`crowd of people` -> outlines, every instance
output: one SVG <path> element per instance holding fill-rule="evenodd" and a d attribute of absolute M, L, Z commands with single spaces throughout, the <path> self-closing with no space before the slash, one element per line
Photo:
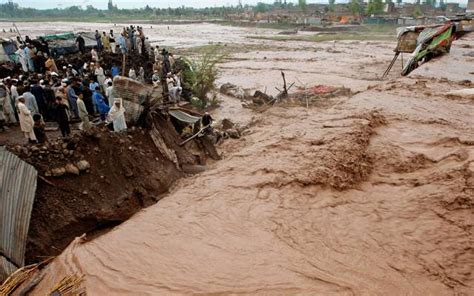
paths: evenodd
<path fill-rule="evenodd" d="M 18 37 L 17 63 L 21 66 L 21 71 L 17 74 L 0 81 L 0 131 L 4 131 L 6 126 L 19 125 L 29 143 L 40 143 L 48 141 L 45 130 L 46 122 L 56 122 L 63 137 L 68 137 L 71 133 L 70 123 L 75 122 L 80 122 L 79 129 L 88 130 L 92 125 L 104 122 L 113 130 L 119 132 L 127 129 L 125 118 L 125 109 L 121 98 L 113 98 L 113 78 L 121 73 L 120 66 L 114 64 L 108 70 L 102 67 L 102 56 L 104 52 L 146 55 L 154 59 L 155 64 L 161 64 L 154 67 L 156 75 L 159 69 L 165 68 L 165 78 L 171 72 L 170 68 L 162 67 L 162 64 L 169 64 L 168 52 L 164 51 L 158 52 L 160 57 L 156 57 L 158 46 L 152 51 L 148 41 L 143 32 L 143 28 L 130 26 L 126 28 L 116 37 L 113 31 L 100 33 L 96 31 L 96 39 L 97 45 L 91 49 L 92 61 L 86 62 L 80 69 L 70 64 L 59 69 L 56 64 L 55 58 L 51 56 L 47 42 L 42 38 L 31 40 L 27 35 L 24 40 Z M 137 74 L 132 67 L 128 72 L 129 77 L 145 83 L 145 71 L 142 65 Z M 84 55 L 87 50 L 84 38 L 79 34 L 76 39 L 78 49 Z M 162 81 L 155 75 L 153 79 Z"/>
<path fill-rule="evenodd" d="M 16 77 L 6 77 L 0 84 L 0 129 L 5 130 L 5 125 L 14 125 L 19 122 L 21 130 L 30 143 L 43 142 L 47 141 L 45 130 L 45 121 L 57 122 L 59 128 L 63 137 L 69 136 L 71 132 L 70 122 L 80 122 L 79 129 L 86 130 L 91 127 L 91 119 L 98 117 L 97 123 L 104 122 L 116 131 L 126 130 L 125 115 L 125 110 L 121 99 L 112 97 L 113 85 L 113 76 L 104 74 L 104 70 L 99 63 L 95 64 L 91 63 L 87 68 L 83 68 L 80 74 L 70 64 L 64 71 L 56 72 L 47 72 L 43 74 L 32 72 L 26 72 Z"/>
<path fill-rule="evenodd" d="M 5 130 L 5 125 L 14 125 L 19 123 L 21 130 L 30 143 L 47 141 L 45 130 L 45 122 L 56 122 L 63 137 L 71 135 L 71 122 L 80 122 L 79 129 L 88 130 L 92 125 L 104 122 L 114 131 L 121 131 L 127 129 L 125 118 L 125 109 L 121 98 L 114 98 L 113 85 L 113 78 L 123 73 L 129 77 L 143 83 L 150 82 L 156 87 L 163 87 L 163 102 L 178 102 L 181 97 L 181 73 L 174 68 L 175 62 L 173 55 L 166 50 L 156 46 L 152 49 L 142 27 L 128 26 L 117 37 L 112 30 L 100 33 L 97 29 L 95 35 L 96 44 L 90 49 L 91 59 L 85 62 L 82 67 L 75 67 L 70 64 L 59 68 L 54 57 L 50 53 L 48 43 L 42 38 L 31 40 L 28 36 L 23 40 L 18 36 L 17 64 L 21 65 L 21 71 L 17 74 L 0 81 L 0 130 Z M 119 65 L 113 64 L 106 68 L 103 67 L 103 55 L 108 54 L 121 53 L 125 55 L 142 55 L 144 60 L 153 62 L 153 74 L 149 73 L 146 80 L 144 65 L 134 65 L 138 71 L 131 67 L 126 73 Z M 78 34 L 75 42 L 83 59 L 88 49 L 84 37 Z"/>

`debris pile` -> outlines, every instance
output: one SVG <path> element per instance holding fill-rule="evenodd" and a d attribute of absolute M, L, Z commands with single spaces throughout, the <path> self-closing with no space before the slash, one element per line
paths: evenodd
<path fill-rule="evenodd" d="M 227 95 L 237 98 L 241 100 L 242 100 L 246 99 L 249 95 L 244 89 L 240 87 L 230 83 L 226 83 L 222 85 L 221 84 L 220 91 L 221 93 Z"/>
<path fill-rule="evenodd" d="M 322 85 L 317 85 L 307 88 L 299 87 L 297 92 L 291 95 L 293 98 L 301 100 L 305 104 L 307 99 L 311 101 L 315 100 L 329 98 L 344 96 L 348 96 L 351 95 L 351 89 L 343 87 L 338 87 Z"/>
<path fill-rule="evenodd" d="M 75 135 L 70 138 L 58 139 L 52 142 L 47 142 L 41 145 L 27 146 L 17 145 L 10 147 L 10 151 L 14 153 L 24 160 L 33 165 L 38 170 L 43 173 L 45 177 L 60 177 L 67 174 L 78 175 L 81 173 L 87 173 L 90 168 L 90 163 L 84 159 L 84 153 L 81 153 L 82 148 L 78 146 L 82 136 L 78 135 Z M 97 136 L 97 133 L 93 132 L 88 135 L 92 137 Z"/>
<path fill-rule="evenodd" d="M 288 94 L 289 87 L 287 91 L 281 91 L 278 95 L 273 96 L 259 90 L 255 91 L 253 95 L 249 95 L 248 92 L 237 86 L 229 83 L 225 83 L 220 88 L 220 92 L 227 95 L 240 99 L 243 103 L 243 107 L 247 108 L 260 110 L 263 107 L 271 106 L 277 104 L 282 105 L 301 105 L 309 107 L 311 105 L 315 102 L 325 99 L 344 96 L 349 96 L 353 93 L 349 88 L 321 85 L 316 85 L 308 88 L 302 87 L 297 87 L 297 91 Z"/>

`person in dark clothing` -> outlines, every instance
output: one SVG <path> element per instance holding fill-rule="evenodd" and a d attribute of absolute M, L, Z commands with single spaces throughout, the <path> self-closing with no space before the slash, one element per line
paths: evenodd
<path fill-rule="evenodd" d="M 82 84 L 82 88 L 83 100 L 87 110 L 90 115 L 94 114 L 94 106 L 92 98 L 93 93 L 89 88 L 89 86 L 88 81 L 84 80 Z"/>
<path fill-rule="evenodd" d="M 46 70 L 46 65 L 45 67 L 46 59 L 43 54 L 40 50 L 37 55 L 34 58 L 34 66 L 38 73 L 40 73 L 44 74 Z"/>
<path fill-rule="evenodd" d="M 99 33 L 97 29 L 95 32 L 95 37 L 97 44 L 97 48 L 99 52 L 102 52 L 103 46 L 100 33 Z"/>
<path fill-rule="evenodd" d="M 49 56 L 50 56 L 50 53 L 49 46 L 46 40 L 43 39 L 45 38 L 40 37 L 40 41 L 42 46 L 41 49 L 41 51 Z"/>
<path fill-rule="evenodd" d="M 165 102 L 165 103 L 169 101 L 169 91 L 167 81 L 168 74 L 171 72 L 171 65 L 169 59 L 168 51 L 165 50 L 167 49 L 163 49 L 162 52 L 163 59 L 162 64 L 162 72 L 160 78 L 160 80 L 162 87 L 163 102 Z"/>
<path fill-rule="evenodd" d="M 203 128 L 204 127 L 211 125 L 214 120 L 208 112 L 206 112 L 203 116 L 201 120 Z"/>
<path fill-rule="evenodd" d="M 68 106 L 63 103 L 61 97 L 56 97 L 57 106 L 56 109 L 56 121 L 57 121 L 63 137 L 67 137 L 70 133 L 69 119 L 69 115 L 68 114 L 69 110 Z"/>
<path fill-rule="evenodd" d="M 34 95 L 38 108 L 40 114 L 44 116 L 46 112 L 47 107 L 46 104 L 44 97 L 44 91 L 42 87 L 38 84 L 38 81 L 32 81 L 32 84 L 30 92 Z"/>
<path fill-rule="evenodd" d="M 85 41 L 83 37 L 79 34 L 77 38 L 76 39 L 76 43 L 78 46 L 81 53 L 84 54 L 85 52 Z"/>
<path fill-rule="evenodd" d="M 46 103 L 46 107 L 45 120 L 50 121 L 54 121 L 55 97 L 54 91 L 51 87 L 49 81 L 44 80 L 43 85 L 44 85 L 43 92 L 44 98 Z"/>
<path fill-rule="evenodd" d="M 45 124 L 43 120 L 41 115 L 37 114 L 35 114 L 34 116 L 33 114 L 34 125 L 33 129 L 38 143 L 44 143 L 48 141 L 47 136 L 45 130 Z"/>

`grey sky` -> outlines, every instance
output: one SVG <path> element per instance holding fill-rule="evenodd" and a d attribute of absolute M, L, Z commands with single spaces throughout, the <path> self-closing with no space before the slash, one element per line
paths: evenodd
<path fill-rule="evenodd" d="M 116 4 L 121 8 L 141 8 L 148 4 L 152 7 L 161 7 L 159 8 L 175 7 L 183 5 L 189 7 L 198 7 L 230 5 L 236 5 L 240 2 L 237 0 L 153 0 L 113 0 L 114 4 Z M 108 0 L 69 0 L 65 1 L 51 0 L 13 0 L 23 7 L 30 7 L 40 9 L 69 7 L 67 6 L 77 5 L 81 6 L 92 5 L 97 8 L 103 9 L 107 7 Z M 255 4 L 258 2 L 274 3 L 274 0 L 242 0 L 242 4 Z M 307 3 L 321 3 L 326 2 L 323 0 L 308 0 Z M 466 4 L 468 0 L 449 0 L 446 2 L 457 2 Z M 336 0 L 336 2 L 347 2 L 347 0 Z M 8 1 L 6 0 L 0 0 L 0 4 Z M 287 1 L 297 3 L 297 0 L 289 0 Z"/>

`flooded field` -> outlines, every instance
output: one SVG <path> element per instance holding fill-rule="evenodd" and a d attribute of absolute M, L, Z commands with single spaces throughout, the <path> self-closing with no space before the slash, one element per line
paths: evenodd
<path fill-rule="evenodd" d="M 227 141 L 219 147 L 224 159 L 214 163 L 204 173 L 179 181 L 166 197 L 105 234 L 92 240 L 77 239 L 45 269 L 44 276 L 34 291 L 33 295 L 43 295 L 66 275 L 81 274 L 85 276 L 84 285 L 89 295 L 224 294 L 277 295 L 301 294 L 306 295 L 469 295 L 474 291 L 474 214 L 474 99 L 467 95 L 451 96 L 449 92 L 473 87 L 474 59 L 468 55 L 474 45 L 474 35 L 466 36 L 454 43 L 450 54 L 431 61 L 404 78 L 398 76 L 402 66 L 397 64 L 388 78 L 382 82 L 379 78 L 392 58 L 395 41 L 340 41 L 316 42 L 259 40 L 247 37 L 257 35 L 276 35 L 276 30 L 227 27 L 209 24 L 194 24 L 144 27 L 151 39 L 180 50 L 220 42 L 236 48 L 220 67 L 219 84 L 230 82 L 250 91 L 259 90 L 275 95 L 282 84 L 281 71 L 299 88 L 321 85 L 350 88 L 350 94 L 311 102 L 310 107 L 277 105 L 261 113 L 242 107 L 242 102 L 236 98 L 220 95 L 221 107 L 213 113 L 217 119 L 228 118 L 237 123 L 250 126 L 247 134 L 240 139 Z M 110 24 L 27 24 L 18 24 L 21 30 L 33 35 L 39 31 L 110 29 Z"/>

